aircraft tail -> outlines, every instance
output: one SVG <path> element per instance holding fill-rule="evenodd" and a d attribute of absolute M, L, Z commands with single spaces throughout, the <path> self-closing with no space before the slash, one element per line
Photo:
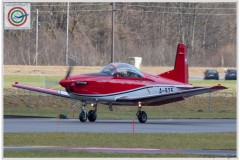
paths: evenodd
<path fill-rule="evenodd" d="M 170 79 L 180 82 L 188 84 L 189 83 L 188 78 L 189 78 L 188 71 L 187 53 L 187 48 L 185 44 L 179 43 L 178 44 L 176 56 L 174 69 L 163 73 L 158 75 L 159 76 Z"/>

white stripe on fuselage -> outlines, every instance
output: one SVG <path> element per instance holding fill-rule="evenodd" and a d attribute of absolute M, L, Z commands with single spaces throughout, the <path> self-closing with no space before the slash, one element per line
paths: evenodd
<path fill-rule="evenodd" d="M 73 93 L 69 93 L 72 98 L 77 99 L 88 101 L 96 102 L 116 102 L 116 98 L 117 99 L 121 97 L 126 97 L 130 98 L 135 97 L 141 97 L 153 95 L 159 95 L 168 93 L 172 93 L 180 91 L 186 89 L 193 88 L 193 86 L 191 85 L 149 85 L 151 86 L 146 86 L 133 89 L 125 91 L 108 94 L 83 94 Z"/>

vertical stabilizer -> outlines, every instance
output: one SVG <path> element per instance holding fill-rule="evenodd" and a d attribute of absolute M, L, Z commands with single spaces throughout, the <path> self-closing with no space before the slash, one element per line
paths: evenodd
<path fill-rule="evenodd" d="M 189 79 L 188 70 L 187 52 L 187 49 L 185 44 L 184 44 L 178 43 L 177 51 L 176 56 L 174 69 L 163 73 L 159 75 L 157 76 L 159 76 L 173 80 L 184 83 L 188 84 L 188 77 Z"/>

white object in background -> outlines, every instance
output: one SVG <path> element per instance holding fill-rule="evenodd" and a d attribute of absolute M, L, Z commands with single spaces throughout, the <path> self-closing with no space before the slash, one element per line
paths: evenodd
<path fill-rule="evenodd" d="M 140 68 L 142 61 L 142 57 L 129 57 L 129 62 L 130 64 L 135 66 L 136 68 L 140 69 Z"/>

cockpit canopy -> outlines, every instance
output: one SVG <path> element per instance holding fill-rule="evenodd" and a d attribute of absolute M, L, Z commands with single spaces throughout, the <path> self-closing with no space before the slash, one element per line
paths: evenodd
<path fill-rule="evenodd" d="M 109 64 L 104 67 L 103 68 L 100 72 L 110 74 L 108 75 L 120 77 L 137 78 L 142 78 L 143 76 L 143 75 L 140 70 L 139 70 L 135 67 L 132 65 L 125 63 L 113 63 Z"/>

